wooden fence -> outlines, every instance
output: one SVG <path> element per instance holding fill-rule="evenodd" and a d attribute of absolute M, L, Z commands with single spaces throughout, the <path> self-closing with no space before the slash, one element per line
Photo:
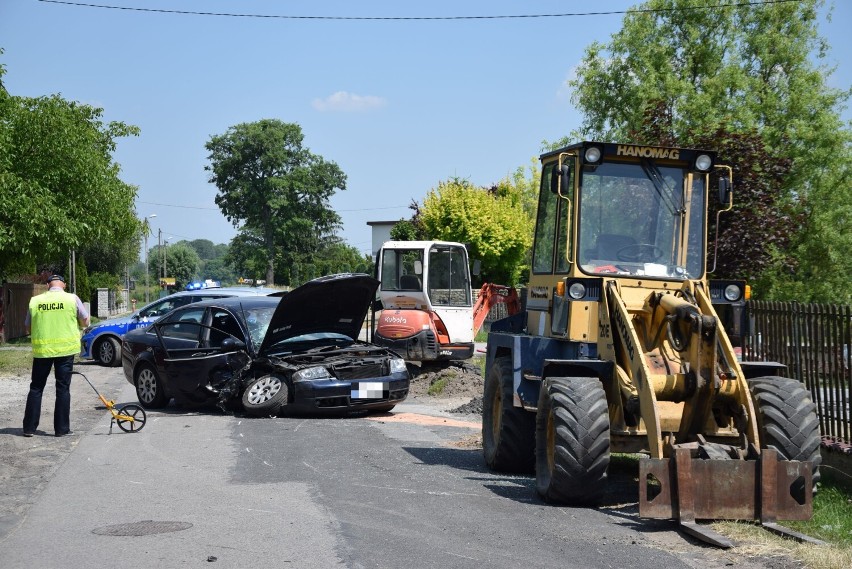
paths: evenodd
<path fill-rule="evenodd" d="M 750 329 L 743 346 L 743 359 L 747 361 L 776 361 L 787 366 L 786 376 L 800 380 L 807 386 L 816 405 L 823 436 L 852 443 L 852 422 L 850 418 L 850 391 L 852 381 L 852 307 L 846 306 L 784 302 L 751 301 L 746 305 Z"/>

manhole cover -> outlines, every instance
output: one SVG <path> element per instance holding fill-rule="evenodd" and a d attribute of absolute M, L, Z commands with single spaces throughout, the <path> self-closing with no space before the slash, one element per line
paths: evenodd
<path fill-rule="evenodd" d="M 180 531 L 192 527 L 192 524 L 187 522 L 143 520 L 138 522 L 112 525 L 94 529 L 92 533 L 100 535 L 117 536 L 141 536 Z"/>

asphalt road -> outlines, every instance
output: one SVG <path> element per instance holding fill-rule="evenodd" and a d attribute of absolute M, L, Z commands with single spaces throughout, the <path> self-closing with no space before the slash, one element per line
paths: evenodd
<path fill-rule="evenodd" d="M 3 569 L 127 566 L 138 568 L 188 567 L 397 568 L 502 568 L 533 567 L 588 568 L 770 567 L 762 563 L 693 543 L 674 531 L 672 523 L 637 520 L 635 503 L 617 503 L 625 494 L 615 493 L 601 509 L 574 509 L 547 505 L 536 497 L 533 477 L 499 475 L 486 470 L 479 448 L 470 448 L 479 428 L 479 417 L 445 413 L 437 405 L 412 401 L 398 406 L 392 414 L 368 417 L 251 419 L 170 407 L 163 412 L 149 412 L 147 425 L 140 433 L 109 432 L 109 418 L 105 411 L 81 433 L 77 422 L 77 440 L 16 526 L 0 538 L 0 565 Z M 125 404 L 136 400 L 132 387 L 118 380 L 120 369 L 88 368 L 92 375 L 109 378 L 110 396 Z"/>

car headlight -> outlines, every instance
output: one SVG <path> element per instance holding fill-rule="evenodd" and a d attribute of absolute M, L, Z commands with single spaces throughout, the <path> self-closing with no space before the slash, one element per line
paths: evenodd
<path fill-rule="evenodd" d="M 293 373 L 292 377 L 294 382 L 303 381 L 312 381 L 326 379 L 330 379 L 332 376 L 326 368 L 321 366 L 314 367 L 306 368 Z"/>
<path fill-rule="evenodd" d="M 390 361 L 390 373 L 394 373 L 403 372 L 407 370 L 405 362 L 402 358 L 391 358 Z"/>

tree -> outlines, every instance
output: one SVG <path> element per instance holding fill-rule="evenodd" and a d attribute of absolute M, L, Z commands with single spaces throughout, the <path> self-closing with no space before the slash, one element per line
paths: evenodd
<path fill-rule="evenodd" d="M 574 102 L 584 114 L 583 126 L 571 137 L 688 146 L 709 142 L 711 147 L 725 147 L 725 140 L 712 139 L 713 134 L 749 136 L 757 132 L 766 155 L 778 163 L 789 160 L 789 171 L 780 182 L 774 172 L 755 172 L 769 178 L 757 184 L 777 192 L 774 201 L 777 215 L 794 215 L 801 224 L 791 239 L 781 234 L 789 229 L 783 225 L 773 239 L 765 239 L 761 258 L 774 257 L 764 271 L 782 275 L 790 253 L 801 275 L 824 275 L 826 258 L 839 263 L 828 270 L 834 278 L 821 282 L 821 299 L 834 301 L 849 295 L 852 260 L 842 253 L 849 244 L 844 234 L 835 230 L 836 223 L 848 228 L 850 160 L 851 130 L 841 122 L 839 110 L 851 93 L 828 87 L 825 80 L 833 70 L 810 62 L 824 59 L 828 47 L 816 31 L 817 7 L 824 3 L 820 0 L 805 0 L 793 3 L 712 7 L 703 0 L 650 0 L 625 17 L 622 29 L 606 45 L 596 42 L 588 47 L 574 80 L 569 81 Z M 765 221 L 756 217 L 747 229 L 759 232 Z M 763 287 L 768 298 L 781 293 L 779 287 Z M 773 248 L 785 241 L 785 250 Z M 722 242 L 735 236 L 722 234 Z"/>
<path fill-rule="evenodd" d="M 167 276 L 175 278 L 177 289 L 183 288 L 187 284 L 197 279 L 201 261 L 195 250 L 183 241 L 164 248 L 168 275 Z"/>
<path fill-rule="evenodd" d="M 211 173 L 209 180 L 219 188 L 215 200 L 227 219 L 238 228 L 242 222 L 244 231 L 261 240 L 266 262 L 266 282 L 274 285 L 276 248 L 281 248 L 285 255 L 294 259 L 317 248 L 320 239 L 332 234 L 340 224 L 340 218 L 329 206 L 328 201 L 337 189 L 345 189 L 346 176 L 336 164 L 314 154 L 302 146 L 303 134 L 299 125 L 272 119 L 265 119 L 257 122 L 240 124 L 230 128 L 224 135 L 212 136 L 206 145 L 211 163 L 204 168 Z"/>
<path fill-rule="evenodd" d="M 235 284 L 239 278 L 233 267 L 222 258 L 216 258 L 205 261 L 203 259 L 200 271 L 202 278 L 208 278 L 220 282 L 223 286 Z"/>
<path fill-rule="evenodd" d="M 212 241 L 205 239 L 197 239 L 190 241 L 186 241 L 186 244 L 195 250 L 201 260 L 207 260 L 214 259 L 220 256 L 216 246 Z"/>
<path fill-rule="evenodd" d="M 10 275 L 10 269 L 34 271 L 37 263 L 65 259 L 71 250 L 79 251 L 100 244 L 125 252 L 138 234 L 139 226 L 134 207 L 137 188 L 119 180 L 119 166 L 111 160 L 116 138 L 138 134 L 138 128 L 119 122 L 102 123 L 103 109 L 64 100 L 58 95 L 31 98 L 13 96 L 0 86 L 0 278 Z M 0 65 L 0 79 L 6 71 Z"/>
<path fill-rule="evenodd" d="M 436 239 L 462 242 L 468 245 L 471 258 L 480 260 L 482 269 L 481 275 L 482 281 L 513 285 L 518 283 L 524 270 L 523 263 L 532 242 L 533 223 L 531 216 L 517 214 L 523 210 L 521 193 L 506 181 L 488 190 L 475 187 L 468 181 L 456 178 L 441 183 L 427 195 L 420 211 L 422 222 L 430 239 Z"/>

